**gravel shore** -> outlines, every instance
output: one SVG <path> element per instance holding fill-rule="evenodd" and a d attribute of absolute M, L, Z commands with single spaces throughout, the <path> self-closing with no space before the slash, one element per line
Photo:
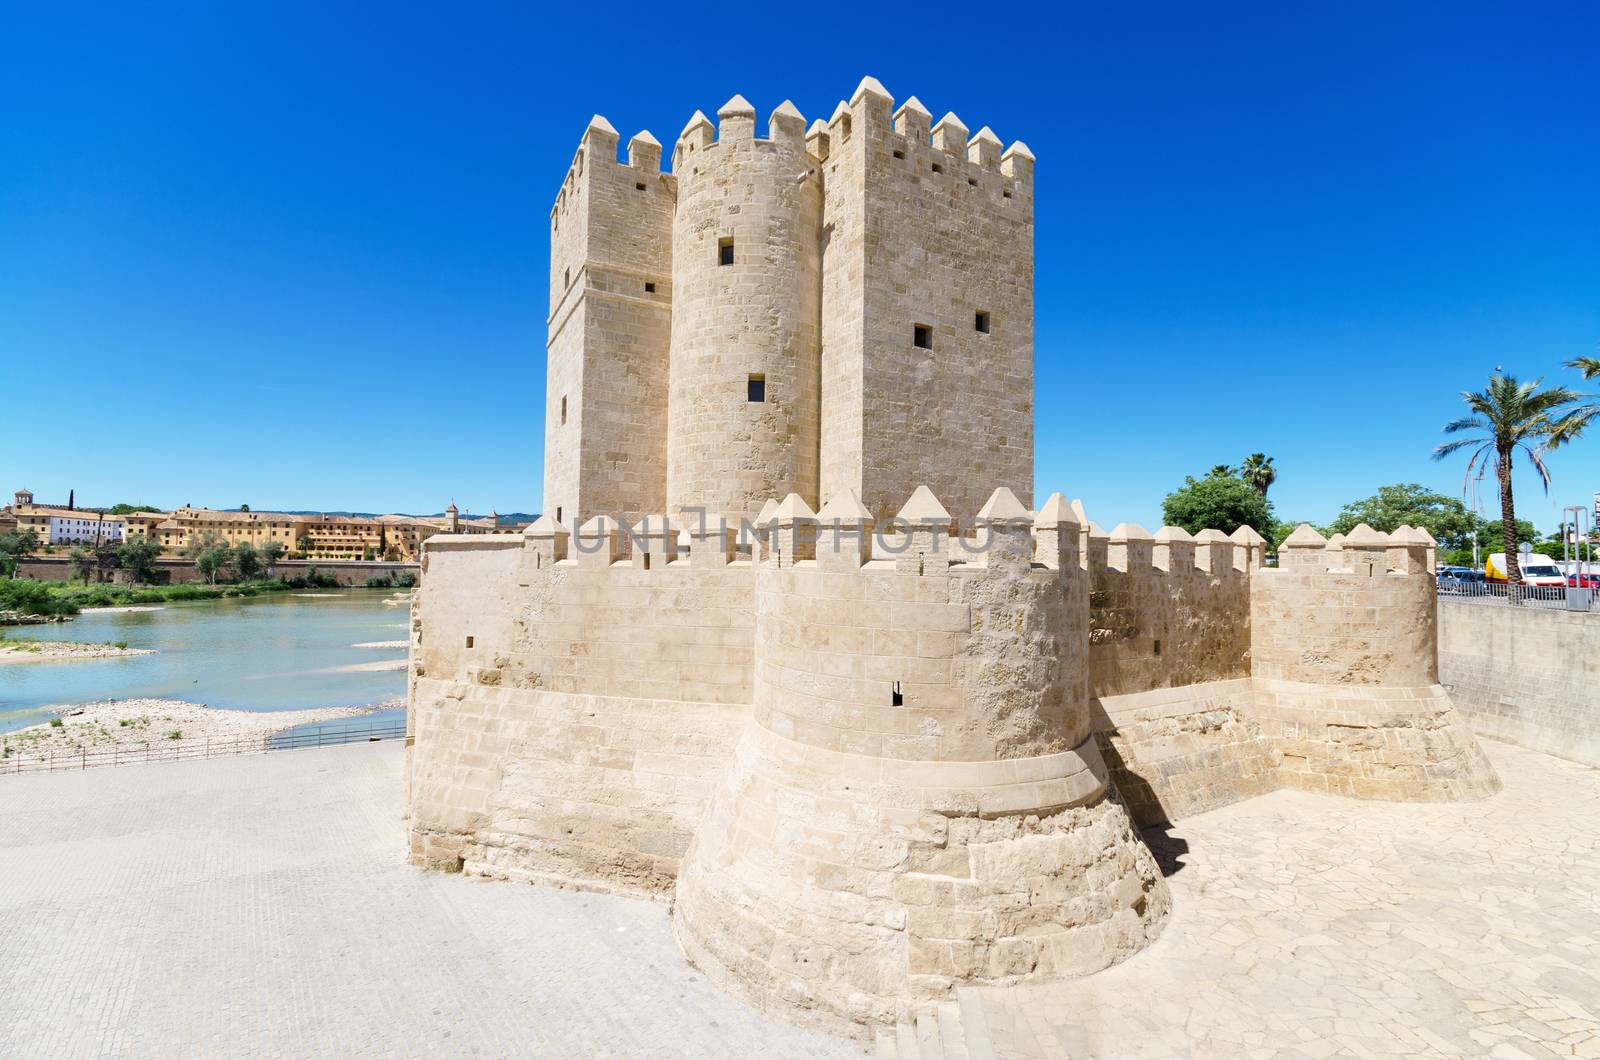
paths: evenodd
<path fill-rule="evenodd" d="M 155 649 L 120 648 L 113 645 L 47 641 L 8 641 L 0 644 L 0 665 L 21 663 L 113 658 L 156 654 Z"/>

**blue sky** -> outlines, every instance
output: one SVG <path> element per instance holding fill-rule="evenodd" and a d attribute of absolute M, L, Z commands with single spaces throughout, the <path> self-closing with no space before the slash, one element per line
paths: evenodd
<path fill-rule="evenodd" d="M 1459 492 L 1465 461 L 1430 462 L 1439 427 L 1493 368 L 1578 382 L 1561 361 L 1600 350 L 1600 83 L 1594 61 L 1600 10 L 1591 5 L 1199 5 L 981 9 L 899 5 L 871 15 L 769 15 L 761 4 L 695 12 L 681 5 L 643 5 L 598 22 L 592 5 L 161 5 L 157 8 L 0 4 L 0 385 L 5 395 L 0 487 L 79 501 L 372 510 L 538 510 L 540 491 L 548 209 L 587 119 L 600 111 L 627 137 L 645 127 L 669 144 L 690 114 L 742 92 L 764 115 L 786 97 L 816 118 L 871 72 L 894 93 L 1029 144 L 1037 156 L 1037 489 L 1083 497 L 1097 522 L 1159 524 L 1160 498 L 1188 475 L 1261 449 L 1277 457 L 1279 515 L 1328 520 L 1343 502 L 1401 480 Z M 1519 509 L 1544 527 L 1600 488 L 1600 435 L 1552 459 L 1557 483 L 1548 500 L 1520 466 Z"/>

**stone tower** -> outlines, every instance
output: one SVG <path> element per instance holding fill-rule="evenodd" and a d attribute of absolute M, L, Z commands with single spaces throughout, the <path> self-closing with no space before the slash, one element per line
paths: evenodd
<path fill-rule="evenodd" d="M 600 513 L 635 517 L 664 508 L 668 353 L 671 312 L 674 179 L 660 172 L 661 145 L 646 131 L 630 140 L 626 164 L 618 161 L 618 133 L 604 118 L 595 116 L 586 131 L 551 212 L 551 273 L 545 447 L 544 511 L 568 523 Z"/>
<path fill-rule="evenodd" d="M 737 95 L 718 111 L 718 133 L 698 111 L 678 139 L 672 165 L 679 181 L 674 233 L 672 334 L 667 445 L 667 513 L 673 516 L 693 507 L 734 518 L 753 518 L 766 499 L 795 491 L 816 505 L 818 480 L 821 177 L 805 145 L 805 119 L 787 101 L 770 116 L 767 139 L 755 138 L 755 108 Z"/>
<path fill-rule="evenodd" d="M 598 115 L 587 129 L 552 212 L 552 259 L 544 510 L 568 527 L 602 513 L 632 524 L 645 515 L 700 509 L 732 518 L 753 517 L 766 499 L 795 492 L 814 510 L 850 491 L 883 521 L 919 486 L 929 486 L 958 518 L 970 518 L 998 484 L 1030 504 L 1032 484 L 1033 155 L 1019 142 L 1004 150 L 987 126 L 972 137 L 953 114 L 936 124 L 915 97 L 896 110 L 883 85 L 867 77 L 827 123 L 806 124 L 793 103 L 781 103 L 758 138 L 755 107 L 737 95 L 719 110 L 717 126 L 697 111 L 674 145 L 672 175 L 659 172 L 660 146 L 647 132 L 634 137 L 623 165 L 614 128 Z"/>

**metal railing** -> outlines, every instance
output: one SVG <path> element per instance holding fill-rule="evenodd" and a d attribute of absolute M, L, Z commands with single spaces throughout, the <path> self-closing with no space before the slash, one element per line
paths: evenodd
<path fill-rule="evenodd" d="M 1555 585 L 1545 586 L 1520 584 L 1512 587 L 1508 583 L 1440 576 L 1437 581 L 1437 594 L 1442 599 L 1461 599 L 1469 602 L 1584 612 L 1596 609 L 1596 590 L 1568 585 Z"/>
<path fill-rule="evenodd" d="M 0 761 L 0 774 L 77 771 L 96 767 L 235 756 L 399 738 L 407 734 L 404 720 L 366 726 L 299 732 L 290 731 L 263 735 L 151 742 L 134 746 L 116 746 L 98 750 L 82 747 L 73 750 L 21 748 L 13 746 Z"/>

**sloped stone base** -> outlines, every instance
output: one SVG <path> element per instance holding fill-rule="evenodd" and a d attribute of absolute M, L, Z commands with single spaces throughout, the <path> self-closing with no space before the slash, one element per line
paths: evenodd
<path fill-rule="evenodd" d="M 751 723 L 681 866 L 674 916 L 675 932 L 687 955 L 717 983 L 786 1018 L 848 1030 L 913 1018 L 965 982 L 1004 983 L 1034 977 L 1089 974 L 1137 952 L 1158 934 L 1169 908 L 1169 894 L 1154 858 L 1134 833 L 1126 810 L 1108 781 L 1093 737 L 1069 753 L 984 763 L 908 761 L 849 755 L 791 742 Z"/>
<path fill-rule="evenodd" d="M 1441 685 L 1406 688 L 1366 686 L 1332 686 L 1256 678 L 1256 709 L 1263 731 L 1279 753 L 1277 780 L 1281 786 L 1362 798 L 1398 801 L 1454 801 L 1484 798 L 1501 790 L 1501 783 L 1467 723 Z"/>
<path fill-rule="evenodd" d="M 730 705 L 574 694 L 418 680 L 414 701 L 419 738 L 413 762 L 411 857 L 414 863 L 491 877 L 603 891 L 666 897 L 676 880 L 678 865 L 742 728 L 746 708 Z"/>

